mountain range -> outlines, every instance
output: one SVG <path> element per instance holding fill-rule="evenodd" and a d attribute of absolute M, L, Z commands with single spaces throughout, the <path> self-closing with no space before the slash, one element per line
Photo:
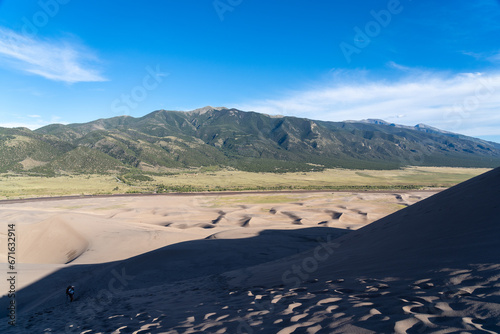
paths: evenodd
<path fill-rule="evenodd" d="M 118 173 L 131 170 L 150 172 L 165 172 L 171 169 L 216 166 L 258 172 L 274 172 L 320 170 L 326 168 L 388 169 L 413 166 L 496 167 L 500 165 L 500 144 L 441 130 L 422 124 L 413 127 L 394 124 L 379 120 L 333 122 L 283 116 L 274 116 L 222 107 L 206 107 L 187 112 L 158 110 L 139 118 L 121 116 L 79 124 L 52 124 L 33 131 L 26 128 L 0 128 L 0 172 L 21 172 L 39 175 L 52 175 L 60 173 Z"/>

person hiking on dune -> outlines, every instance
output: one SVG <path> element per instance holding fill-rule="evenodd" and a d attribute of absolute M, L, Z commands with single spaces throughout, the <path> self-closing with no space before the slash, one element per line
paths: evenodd
<path fill-rule="evenodd" d="M 70 299 L 70 302 L 73 302 L 74 298 L 74 286 L 71 286 L 71 285 L 67 287 L 66 291 L 66 295 L 68 295 Z"/>

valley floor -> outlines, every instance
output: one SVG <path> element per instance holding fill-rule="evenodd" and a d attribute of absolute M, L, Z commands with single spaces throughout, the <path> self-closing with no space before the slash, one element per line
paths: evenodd
<path fill-rule="evenodd" d="M 85 175 L 64 175 L 53 177 L 47 177 L 10 174 L 0 174 L 0 199 L 9 199 L 53 196 L 146 193 L 181 192 L 199 192 L 261 190 L 352 190 L 374 190 L 439 188 L 452 186 L 485 172 L 490 169 L 478 168 L 420 167 L 410 167 L 405 169 L 393 170 L 363 170 L 331 169 L 320 172 L 278 173 L 254 173 L 231 170 L 216 170 L 212 171 L 190 170 L 174 170 L 168 174 Z"/>

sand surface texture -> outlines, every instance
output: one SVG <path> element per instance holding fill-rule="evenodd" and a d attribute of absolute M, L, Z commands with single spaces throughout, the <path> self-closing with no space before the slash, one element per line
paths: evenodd
<path fill-rule="evenodd" d="M 16 224 L 19 237 L 18 263 L 17 326 L 15 330 L 7 325 L 7 317 L 0 317 L 0 332 L 27 333 L 379 333 L 463 333 L 476 332 L 497 333 L 500 327 L 500 170 L 496 170 L 434 195 L 428 192 L 388 193 L 329 193 L 170 197 L 166 196 L 93 199 L 1 205 L 2 222 Z M 76 302 L 70 303 L 65 299 L 64 290 L 68 284 L 76 285 Z M 0 298 L 0 307 L 5 310 L 9 298 Z M 0 250 L 3 262 L 6 258 L 6 250 Z"/>

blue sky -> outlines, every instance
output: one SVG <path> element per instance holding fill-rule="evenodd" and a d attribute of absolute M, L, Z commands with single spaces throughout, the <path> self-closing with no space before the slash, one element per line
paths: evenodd
<path fill-rule="evenodd" d="M 191 110 L 208 105 L 234 107 L 244 110 L 336 121 L 376 118 L 407 125 L 424 123 L 443 129 L 500 142 L 500 0 L 462 1 L 400 0 L 349 1 L 173 0 L 143 1 L 44 0 L 36 1 L 0 0 L 0 127 L 26 126 L 33 129 L 47 124 L 83 122 L 126 114 L 137 118 L 155 110 Z"/>

